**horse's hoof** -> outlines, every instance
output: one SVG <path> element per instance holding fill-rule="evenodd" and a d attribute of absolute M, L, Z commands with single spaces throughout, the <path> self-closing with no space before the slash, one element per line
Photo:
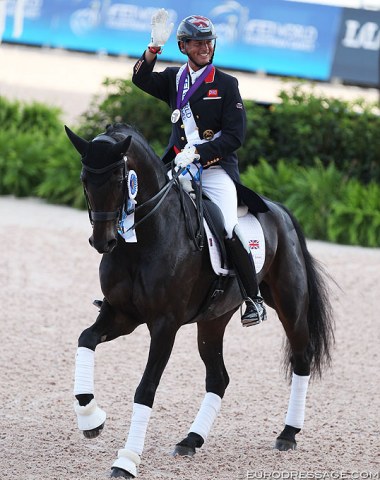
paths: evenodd
<path fill-rule="evenodd" d="M 112 467 L 110 477 L 113 478 L 135 478 L 135 476 L 128 472 L 120 468 L 116 467 Z"/>
<path fill-rule="evenodd" d="M 188 446 L 176 445 L 174 450 L 172 454 L 174 456 L 193 456 L 196 452 L 195 448 Z"/>
<path fill-rule="evenodd" d="M 285 439 L 277 438 L 275 444 L 273 448 L 278 450 L 281 451 L 296 450 L 297 444 L 295 441 L 293 441 Z"/>
<path fill-rule="evenodd" d="M 100 426 L 90 430 L 84 430 L 83 433 L 86 438 L 91 439 L 98 437 L 102 431 L 104 427 L 105 423 L 104 423 L 100 425 Z"/>

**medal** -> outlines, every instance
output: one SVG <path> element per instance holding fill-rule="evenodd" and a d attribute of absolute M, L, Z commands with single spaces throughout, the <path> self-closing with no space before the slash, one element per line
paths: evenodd
<path fill-rule="evenodd" d="M 171 117 L 171 121 L 173 124 L 177 123 L 181 116 L 181 110 L 188 102 L 190 98 L 193 94 L 200 86 L 211 70 L 214 68 L 212 64 L 208 64 L 205 69 L 202 73 L 196 80 L 194 84 L 184 93 L 184 89 L 189 70 L 187 65 L 183 70 L 178 81 L 177 89 L 176 108 L 172 113 Z"/>
<path fill-rule="evenodd" d="M 181 115 L 180 111 L 178 108 L 176 109 L 172 112 L 171 119 L 171 121 L 173 124 L 178 122 L 179 119 Z"/>

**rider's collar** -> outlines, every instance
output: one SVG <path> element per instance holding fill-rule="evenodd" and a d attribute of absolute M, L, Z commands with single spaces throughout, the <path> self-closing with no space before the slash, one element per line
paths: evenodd
<path fill-rule="evenodd" d="M 207 67 L 209 65 L 206 65 L 202 68 L 196 71 L 192 69 L 189 64 L 187 64 L 189 72 L 191 77 L 192 83 L 202 74 Z"/>

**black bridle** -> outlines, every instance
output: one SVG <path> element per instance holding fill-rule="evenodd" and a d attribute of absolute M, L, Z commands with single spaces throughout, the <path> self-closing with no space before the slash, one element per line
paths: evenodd
<path fill-rule="evenodd" d="M 128 200 L 127 192 L 128 190 L 128 175 L 129 171 L 127 167 L 127 156 L 124 154 L 122 159 L 107 166 L 102 168 L 94 168 L 90 167 L 84 163 L 82 157 L 82 166 L 84 170 L 94 174 L 103 174 L 115 169 L 115 168 L 123 166 L 123 198 L 121 204 L 117 210 L 109 212 L 105 211 L 96 211 L 92 209 L 85 186 L 83 186 L 89 217 L 91 225 L 94 225 L 94 222 L 117 221 L 118 224 L 122 218 L 123 211 L 127 212 Z M 184 170 L 183 167 L 177 171 L 173 173 L 172 178 L 152 197 L 135 208 L 135 212 L 136 212 L 156 200 L 159 200 L 155 206 L 144 216 L 138 221 L 133 224 L 127 231 L 134 229 L 150 217 L 160 206 L 177 180 Z M 92 141 L 101 141 L 114 144 L 118 141 L 107 135 L 101 134 Z"/>

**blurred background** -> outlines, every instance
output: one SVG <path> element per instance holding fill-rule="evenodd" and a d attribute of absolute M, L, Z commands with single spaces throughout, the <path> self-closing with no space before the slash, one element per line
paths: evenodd
<path fill-rule="evenodd" d="M 335 0 L 319 2 L 305 2 L 281 0 L 223 0 L 178 2 L 174 0 L 155 2 L 144 0 L 133 3 L 109 0 L 48 0 L 1 0 L 0 34 L 4 42 L 90 52 L 138 57 L 150 34 L 152 13 L 159 6 L 168 9 L 170 20 L 176 25 L 186 16 L 198 11 L 213 19 L 218 35 L 218 47 L 222 52 L 217 64 L 225 68 L 326 81 L 337 79 L 345 83 L 377 87 L 379 83 L 378 61 L 380 8 L 378 0 Z M 177 47 L 176 41 L 166 44 L 162 59 L 169 61 L 182 61 L 182 56 Z"/>

